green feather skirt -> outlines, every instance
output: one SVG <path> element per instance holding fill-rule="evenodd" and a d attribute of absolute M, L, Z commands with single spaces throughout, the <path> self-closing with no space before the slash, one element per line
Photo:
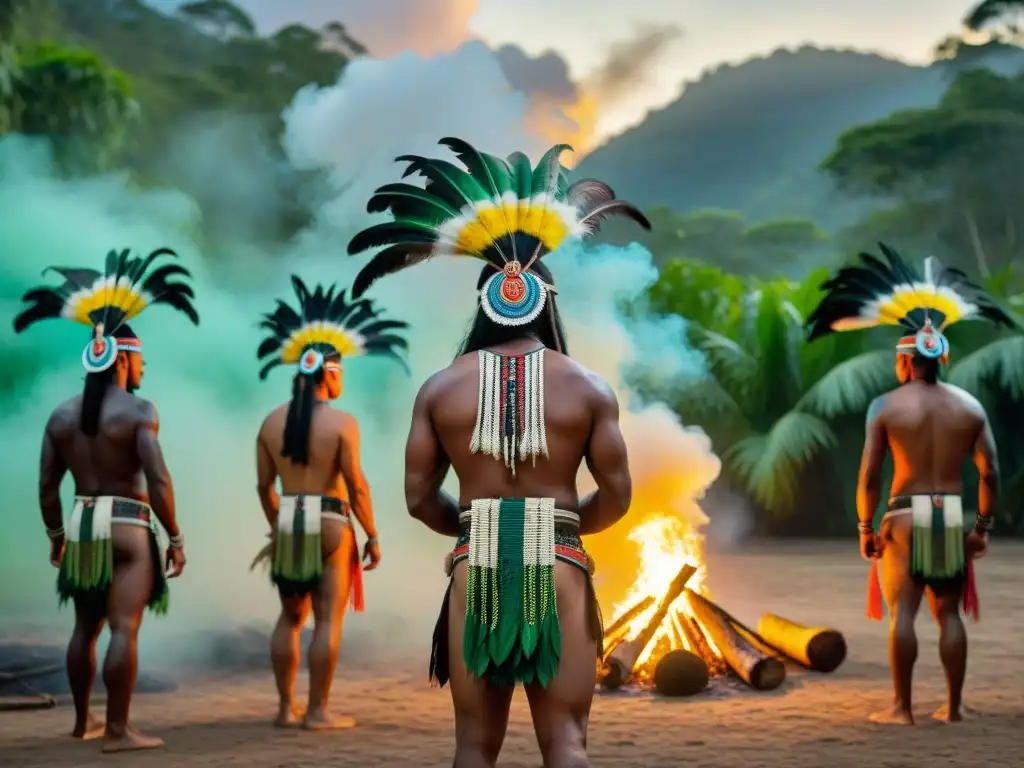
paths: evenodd
<path fill-rule="evenodd" d="M 94 520 L 95 506 L 85 505 L 78 520 L 77 540 L 68 539 L 56 584 L 60 605 L 70 601 L 80 600 L 94 604 L 105 604 L 114 573 L 114 558 L 112 537 L 94 535 Z M 169 609 L 170 595 L 157 535 L 148 506 L 126 500 L 115 500 L 110 524 L 118 524 L 117 520 L 148 520 L 150 552 L 154 566 L 154 577 L 148 608 L 157 615 L 165 615 Z"/>

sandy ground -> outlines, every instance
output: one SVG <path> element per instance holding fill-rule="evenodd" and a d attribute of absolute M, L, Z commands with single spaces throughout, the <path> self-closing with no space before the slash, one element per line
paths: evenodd
<path fill-rule="evenodd" d="M 741 618 L 753 621 L 768 609 L 802 622 L 833 626 L 845 633 L 850 651 L 846 664 L 829 677 L 793 670 L 781 690 L 766 694 L 733 690 L 727 685 L 688 700 L 667 700 L 649 696 L 597 696 L 590 721 L 590 752 L 593 766 L 733 768 L 738 765 L 818 768 L 872 765 L 933 768 L 934 764 L 1004 766 L 1019 765 L 1020 732 L 1024 724 L 1024 657 L 1019 650 L 1024 614 L 1024 595 L 1018 585 L 1023 546 L 997 544 L 979 571 L 983 621 L 970 629 L 972 653 L 966 700 L 979 714 L 969 722 L 947 727 L 926 717 L 942 703 L 944 692 L 934 627 L 926 613 L 919 622 L 921 648 L 915 692 L 919 724 L 913 728 L 872 725 L 865 716 L 891 701 L 884 626 L 863 619 L 866 571 L 852 540 L 848 544 L 764 545 L 742 553 L 711 558 L 713 597 Z M 451 765 L 453 744 L 452 715 L 448 693 L 427 687 L 422 653 L 405 670 L 384 675 L 341 668 L 336 686 L 338 708 L 358 718 L 359 728 L 331 735 L 275 730 L 267 724 L 275 703 L 270 675 L 188 683 L 176 694 L 137 696 L 133 715 L 138 727 L 167 740 L 163 751 L 103 757 L 96 742 L 82 744 L 65 737 L 73 716 L 68 706 L 42 712 L 0 714 L 0 765 L 31 766 L 201 766 L 299 767 L 319 765 L 406 768 Z M 524 697 L 517 694 L 500 767 L 539 768 L 540 762 Z"/>

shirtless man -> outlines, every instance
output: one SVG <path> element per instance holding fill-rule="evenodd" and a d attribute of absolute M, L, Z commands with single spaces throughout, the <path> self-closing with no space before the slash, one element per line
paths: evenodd
<path fill-rule="evenodd" d="M 291 278 L 300 303 L 297 313 L 279 301 L 276 312 L 266 315 L 263 325 L 273 334 L 260 345 L 259 357 L 266 362 L 260 373 L 261 380 L 278 364 L 298 364 L 290 401 L 274 409 L 263 422 L 257 438 L 258 494 L 271 531 L 271 574 L 280 594 L 281 613 L 271 638 L 271 657 L 279 695 L 279 709 L 275 724 L 283 728 L 300 724 L 311 731 L 354 727 L 353 717 L 331 715 L 328 704 L 340 643 L 344 613 L 351 592 L 355 611 L 363 611 L 362 570 L 374 570 L 381 560 L 369 488 L 361 467 L 359 427 L 354 416 L 328 407 L 342 392 L 342 358 L 362 354 L 396 355 L 407 343 L 393 332 L 408 327 L 404 322 L 380 319 L 367 299 L 351 303 L 318 285 L 311 294 L 299 277 Z M 294 686 L 300 660 L 299 635 L 312 607 L 315 625 L 308 653 L 310 680 L 308 705 L 304 717 L 295 704 Z M 353 514 L 368 537 L 360 559 L 351 520 Z M 274 487 L 280 478 L 282 496 Z"/>
<path fill-rule="evenodd" d="M 456 720 L 455 768 L 495 767 L 505 736 L 515 684 L 524 683 L 546 768 L 584 768 L 590 764 L 586 751 L 587 727 L 603 633 L 591 579 L 593 567 L 579 536 L 607 529 L 626 514 L 631 500 L 631 483 L 615 394 L 604 381 L 568 357 L 550 273 L 538 259 L 572 233 L 582 233 L 593 209 L 614 199 L 610 189 L 599 182 L 581 182 L 595 197 L 566 186 L 555 147 L 532 172 L 534 183 L 556 192 L 549 202 L 521 199 L 518 206 L 533 205 L 536 221 L 558 217 L 563 236 L 544 237 L 528 218 L 495 220 L 492 207 L 461 210 L 458 222 L 442 220 L 436 225 L 440 244 L 445 235 L 463 246 L 456 252 L 488 261 L 479 280 L 480 300 L 473 324 L 453 364 L 426 380 L 415 401 L 406 454 L 405 494 L 410 514 L 436 532 L 457 539 L 446 567 L 451 576 L 434 637 L 431 674 L 441 686 L 450 680 Z M 406 243 L 394 230 L 404 224 L 402 201 L 388 199 L 397 185 L 388 185 L 370 202 L 371 211 L 389 207 L 398 221 L 364 231 L 352 241 L 350 252 L 399 240 L 399 244 L 375 257 L 356 280 L 357 290 L 392 269 L 395 252 L 422 253 L 422 225 L 410 224 Z M 576 485 L 578 471 L 585 461 L 598 489 L 580 500 Z M 459 140 L 445 139 L 473 172 L 480 154 Z M 450 468 L 460 481 L 458 502 L 440 489 Z M 456 195 L 444 200 L 445 187 L 428 187 L 450 211 L 463 208 Z M 613 208 L 646 224 L 642 214 L 618 201 Z M 512 155 L 508 166 L 530 170 L 523 156 Z M 451 186 L 471 189 L 470 181 L 460 179 Z M 492 169 L 505 161 L 483 156 Z M 473 183 L 487 183 L 479 169 Z M 529 184 L 511 186 L 530 194 Z M 430 160 L 423 173 L 431 179 Z"/>
<path fill-rule="evenodd" d="M 869 407 L 857 496 L 861 553 L 866 559 L 881 562 L 881 589 L 890 612 L 890 653 L 895 699 L 892 707 L 871 716 L 873 722 L 889 724 L 914 724 L 911 689 L 918 644 L 913 624 L 925 593 L 940 630 L 939 649 L 947 684 L 948 702 L 932 716 L 945 723 L 963 720 L 962 693 L 967 661 L 967 640 L 960 609 L 977 614 L 971 561 L 985 555 L 998 494 L 998 464 L 993 434 L 983 407 L 969 393 L 940 381 L 941 366 L 948 363 L 949 342 L 941 331 L 956 321 L 979 317 L 1013 327 L 1014 321 L 960 274 L 943 269 L 932 257 L 925 262 L 925 280 L 909 280 L 910 271 L 895 252 L 882 246 L 890 268 L 867 256 L 864 267 L 847 268 L 823 287 L 830 292 L 810 319 L 811 339 L 830 331 L 870 326 L 874 316 L 888 316 L 914 332 L 901 338 L 897 346 L 896 368 L 900 388 L 874 400 Z M 979 472 L 977 516 L 973 529 L 964 537 L 961 466 L 970 457 Z M 887 452 L 893 456 L 894 472 L 886 512 L 877 536 L 872 525 L 880 499 L 883 462 Z M 888 288 L 884 293 L 857 292 L 860 285 L 879 286 L 879 274 Z M 954 301 L 932 289 L 920 286 L 940 286 L 957 297 Z"/>
<path fill-rule="evenodd" d="M 87 372 L 83 393 L 59 405 L 47 421 L 42 442 L 39 487 L 40 508 L 50 541 L 50 563 L 60 569 L 57 586 L 61 601 L 73 600 L 76 619 L 67 654 L 67 669 L 76 715 L 72 736 L 83 740 L 102 737 L 104 753 L 160 747 L 163 740 L 142 735 L 129 724 L 129 708 L 137 672 L 137 636 L 147 605 L 159 615 L 167 611 L 169 595 L 165 579 L 180 576 L 186 564 L 183 542 L 176 520 L 173 486 L 158 440 L 159 418 L 154 405 L 133 395 L 144 376 L 141 343 L 125 321 L 138 315 L 149 303 L 168 303 L 198 324 L 188 284 L 167 281 L 174 274 L 188 277 L 187 271 L 175 265 L 149 271 L 126 251 L 108 256 L 105 275 L 89 269 L 56 269 L 67 281 L 57 288 L 41 287 L 27 293 L 23 300 L 31 305 L 14 320 L 17 333 L 40 320 L 63 316 L 93 327 L 93 338 L 81 356 Z M 105 622 L 110 628 L 110 640 L 102 673 L 108 696 L 105 725 L 89 714 L 91 692 L 96 672 L 96 641 Z M 59 487 L 69 470 L 75 482 L 75 503 L 65 531 Z M 170 545 L 162 561 L 153 516 L 169 535 Z M 105 288 L 117 276 L 133 275 L 130 290 L 109 291 Z M 154 259 L 174 253 L 164 250 L 153 253 Z"/>

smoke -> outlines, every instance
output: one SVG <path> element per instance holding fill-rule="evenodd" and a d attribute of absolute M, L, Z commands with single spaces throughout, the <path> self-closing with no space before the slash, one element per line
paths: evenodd
<path fill-rule="evenodd" d="M 683 32 L 677 25 L 655 24 L 648 23 L 639 26 L 632 36 L 612 44 L 602 65 L 586 78 L 586 87 L 603 106 L 613 105 L 631 94 L 651 76 L 650 68 L 671 45 L 682 38 Z"/>
<path fill-rule="evenodd" d="M 363 261 L 343 255 L 349 235 L 370 222 L 363 212 L 369 189 L 397 178 L 400 169 L 391 159 L 401 152 L 435 153 L 437 138 L 456 134 L 496 154 L 523 148 L 536 158 L 543 147 L 525 128 L 529 113 L 523 95 L 510 91 L 494 57 L 480 44 L 425 60 L 412 54 L 353 63 L 334 87 L 301 91 L 286 114 L 285 148 L 296 167 L 327 170 L 332 191 L 314 225 L 293 242 L 269 252 L 239 228 L 217 253 L 205 253 L 197 233 L 202 208 L 174 190 L 143 190 L 118 176 L 71 181 L 57 179 L 40 147 L 15 137 L 0 141 L 2 270 L 0 304 L 9 318 L 17 312 L 19 294 L 40 281 L 39 272 L 50 264 L 94 265 L 110 247 L 174 247 L 194 274 L 201 328 L 197 329 L 167 308 L 155 307 L 132 322 L 145 344 L 147 365 L 142 394 L 160 407 L 164 451 L 175 482 L 181 527 L 187 542 L 189 566 L 172 591 L 172 621 L 147 620 L 143 629 L 143 664 L 195 665 L 210 650 L 209 633 L 270 623 L 279 606 L 265 574 L 248 572 L 248 562 L 265 541 L 266 527 L 255 493 L 254 439 L 264 415 L 288 397 L 291 377 L 279 370 L 264 384 L 256 379 L 257 316 L 289 293 L 288 277 L 294 271 L 308 281 L 349 282 Z M 346 620 L 346 654 L 372 645 L 372 655 L 424 653 L 445 586 L 441 563 L 449 544 L 406 516 L 402 488 L 403 450 L 413 398 L 421 381 L 450 360 L 472 314 L 477 265 L 469 260 L 441 260 L 384 281 L 376 293 L 390 315 L 410 321 L 410 378 L 388 361 L 365 358 L 349 362 L 341 406 L 359 416 L 363 435 L 363 462 L 373 493 L 383 552 L 383 566 L 366 578 L 368 612 Z M 701 375 L 701 359 L 685 346 L 679 319 L 622 318 L 618 302 L 639 296 L 656 276 L 649 253 L 635 245 L 628 249 L 570 247 L 549 256 L 575 357 L 610 381 L 620 394 L 637 502 L 627 526 L 647 514 L 671 512 L 697 523 L 705 520 L 695 500 L 714 479 L 720 466 L 701 430 L 683 427 L 663 405 L 638 403 L 623 383 L 623 369 L 644 363 L 653 344 L 659 351 L 649 376 Z M 11 449 L 0 470 L 8 511 L 0 520 L 6 556 L 0 563 L 0 623 L 69 625 L 70 610 L 58 614 L 36 501 L 37 441 L 50 410 L 82 387 L 79 351 L 87 332 L 52 320 L 16 338 L 6 324 L 0 334 L 7 360 L 42 349 L 47 356 L 9 383 L 0 421 L 0 436 Z M 196 174 L 209 167 L 229 168 L 233 188 L 243 179 L 252 150 L 238 145 L 237 129 L 195 143 L 188 165 Z M 258 173 L 246 195 L 237 196 L 239 222 L 251 221 L 276 202 L 261 195 Z M 590 542 L 599 561 L 624 563 L 622 525 Z M 74 490 L 66 481 L 65 503 Z"/>
<path fill-rule="evenodd" d="M 596 102 L 572 80 L 567 63 L 557 52 L 549 51 L 533 58 L 516 45 L 505 45 L 494 52 L 509 85 L 528 96 L 527 123 L 530 131 L 552 143 L 567 142 L 580 153 L 588 149 L 593 137 L 597 115 Z"/>

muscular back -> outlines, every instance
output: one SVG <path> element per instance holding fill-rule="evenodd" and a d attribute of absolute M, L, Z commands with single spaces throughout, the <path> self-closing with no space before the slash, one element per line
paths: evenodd
<path fill-rule="evenodd" d="M 611 396 L 606 383 L 566 356 L 548 349 L 544 356 L 545 391 L 544 396 L 549 458 L 538 457 L 535 465 L 529 460 L 518 464 L 514 478 L 505 464 L 489 455 L 470 453 L 469 446 L 476 421 L 479 388 L 478 355 L 474 353 L 461 357 L 448 368 L 440 372 L 425 386 L 430 398 L 430 416 L 437 438 L 460 482 L 460 505 L 467 506 L 476 498 L 515 497 L 552 497 L 561 508 L 575 509 L 579 502 L 576 487 L 577 472 L 586 458 L 597 411 Z"/>
<path fill-rule="evenodd" d="M 974 454 L 976 443 L 986 423 L 984 411 L 978 401 L 965 391 L 954 386 L 913 381 L 885 396 L 880 404 L 878 417 L 885 430 L 894 465 L 891 495 L 937 492 L 961 494 L 963 463 Z"/>
<path fill-rule="evenodd" d="M 259 442 L 266 450 L 280 478 L 283 493 L 291 495 L 303 494 L 329 496 L 349 501 L 349 490 L 342 471 L 345 446 L 345 436 L 353 430 L 355 420 L 351 415 L 332 408 L 324 402 L 318 402 L 314 407 L 309 436 L 309 465 L 294 463 L 291 459 L 282 457 L 283 439 L 289 404 L 281 405 L 270 413 L 260 429 Z"/>
<path fill-rule="evenodd" d="M 74 478 L 77 496 L 114 495 L 146 501 L 148 497 L 142 472 L 143 468 L 138 446 L 139 428 L 148 428 L 156 422 L 156 414 L 152 404 L 112 385 L 106 393 L 101 410 L 98 433 L 95 437 L 87 437 L 80 429 L 82 397 L 76 396 L 59 405 L 48 420 L 46 431 L 56 451 Z"/>

